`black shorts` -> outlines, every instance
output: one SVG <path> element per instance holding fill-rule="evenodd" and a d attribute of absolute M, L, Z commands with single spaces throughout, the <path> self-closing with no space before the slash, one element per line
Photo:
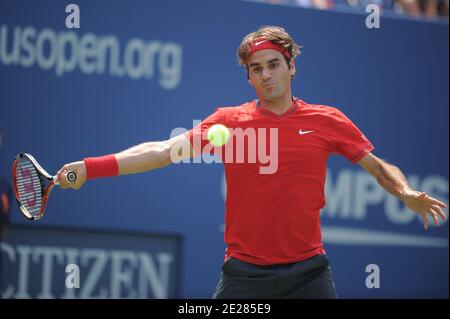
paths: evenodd
<path fill-rule="evenodd" d="M 262 266 L 249 263 L 231 257 L 223 264 L 219 282 L 212 298 L 216 299 L 271 298 L 276 299 L 280 298 L 299 299 L 336 299 L 337 297 L 328 258 L 324 254 L 320 254 L 306 260 L 290 264 Z"/>

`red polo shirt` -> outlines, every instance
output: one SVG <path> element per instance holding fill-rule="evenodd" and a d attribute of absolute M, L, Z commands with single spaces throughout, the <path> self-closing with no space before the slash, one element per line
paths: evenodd
<path fill-rule="evenodd" d="M 374 149 L 373 145 L 351 121 L 340 110 L 328 106 L 308 104 L 295 98 L 292 107 L 280 116 L 258 106 L 256 100 L 239 106 L 219 108 L 196 127 L 185 134 L 193 146 L 195 153 L 213 151 L 219 154 L 224 162 L 227 187 L 225 226 L 226 258 L 231 256 L 247 262 L 263 265 L 291 263 L 303 260 L 324 252 L 320 224 L 320 211 L 325 205 L 324 189 L 326 174 L 326 162 L 331 153 L 338 153 L 355 164 L 363 157 Z M 223 124 L 232 130 L 232 137 L 226 146 L 213 148 L 206 139 L 207 128 L 215 124 Z"/>

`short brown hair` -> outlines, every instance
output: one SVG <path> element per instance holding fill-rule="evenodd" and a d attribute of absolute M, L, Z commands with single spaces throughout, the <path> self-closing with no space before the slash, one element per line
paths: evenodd
<path fill-rule="evenodd" d="M 251 33 L 244 37 L 240 46 L 237 51 L 238 61 L 240 65 L 246 68 L 248 73 L 248 71 L 249 45 L 256 39 L 263 38 L 281 46 L 285 48 L 291 56 L 291 60 L 296 58 L 300 53 L 300 46 L 294 42 L 293 38 L 281 27 L 277 26 L 263 26 L 256 31 Z M 290 61 L 286 59 L 288 66 Z"/>

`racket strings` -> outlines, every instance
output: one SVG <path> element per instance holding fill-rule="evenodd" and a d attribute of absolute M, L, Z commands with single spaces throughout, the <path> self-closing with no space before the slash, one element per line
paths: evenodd
<path fill-rule="evenodd" d="M 39 212 L 42 204 L 42 195 L 41 182 L 38 174 L 34 166 L 30 160 L 26 158 L 22 158 L 17 165 L 16 174 L 17 188 L 21 203 L 24 207 L 30 214 L 35 215 Z"/>

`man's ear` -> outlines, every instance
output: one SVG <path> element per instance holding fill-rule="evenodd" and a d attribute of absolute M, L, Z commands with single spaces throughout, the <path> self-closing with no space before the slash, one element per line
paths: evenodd
<path fill-rule="evenodd" d="M 296 66 L 294 61 L 293 58 L 290 62 L 290 73 L 292 77 L 296 72 Z"/>

